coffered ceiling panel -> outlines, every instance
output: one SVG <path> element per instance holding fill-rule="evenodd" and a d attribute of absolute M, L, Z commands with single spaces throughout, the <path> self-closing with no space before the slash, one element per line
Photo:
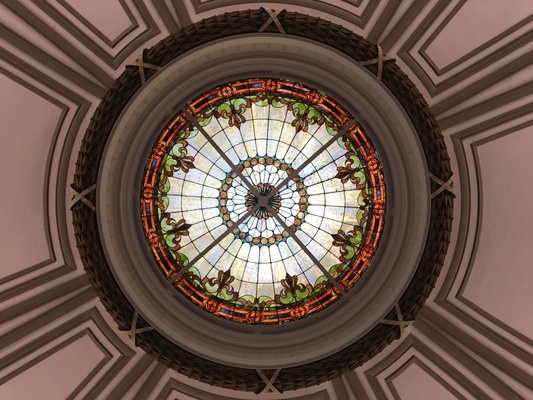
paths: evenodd
<path fill-rule="evenodd" d="M 95 307 L 91 308 L 87 301 L 88 295 L 94 299 L 91 293 L 86 290 L 78 291 L 72 296 L 67 296 L 69 305 L 77 311 L 69 314 L 59 315 L 60 310 L 66 311 L 65 305 L 60 303 L 17 328 L 3 337 L 3 343 L 10 345 L 3 349 L 1 357 L 2 373 L 0 380 L 0 392 L 10 398 L 30 398 L 40 391 L 41 398 L 66 398 L 90 396 L 94 397 L 107 386 L 110 381 L 123 370 L 131 357 L 135 354 L 109 327 Z M 38 333 L 32 333 L 29 326 L 38 327 Z M 46 316 L 57 317 L 52 321 Z M 30 386 L 28 382 L 37 382 Z"/>
<path fill-rule="evenodd" d="M 89 3 L 78 0 L 60 0 L 58 5 L 54 5 L 62 15 L 67 15 L 68 11 L 76 20 L 87 28 L 111 46 L 118 41 L 131 30 L 135 29 L 137 25 L 130 9 L 131 5 L 122 0 L 106 1 L 101 0 Z M 77 28 L 82 27 L 76 23 Z"/>
<path fill-rule="evenodd" d="M 485 90 L 478 93 L 474 94 L 460 103 L 453 105 L 446 111 L 439 115 L 439 123 L 442 129 L 451 132 L 463 131 L 470 127 L 482 122 L 486 122 L 489 114 L 492 119 L 498 118 L 499 122 L 516 119 L 529 113 L 529 105 L 533 98 L 533 78 L 531 65 L 529 65 L 514 74 L 505 76 Z"/>
<path fill-rule="evenodd" d="M 434 98 L 433 108 L 437 116 L 484 90 L 490 90 L 491 86 L 515 73 L 531 66 L 531 58 L 527 55 L 531 50 L 531 43 L 533 23 L 529 2 L 519 1 L 509 16 L 499 19 L 497 23 L 490 23 L 491 12 L 497 13 L 497 9 L 481 13 L 479 19 L 474 15 L 475 3 L 460 1 L 430 3 L 434 8 L 425 7 L 411 17 L 417 19 L 417 28 L 408 40 L 399 51 L 400 58 L 416 72 L 422 84 Z M 433 60 L 436 55 L 449 58 L 438 61 Z M 468 24 L 460 23 L 463 19 L 470 19 Z M 427 16 L 422 19 L 422 15 L 427 10 Z M 522 13 L 517 13 L 517 9 L 521 9 Z M 509 18 L 515 18 L 511 24 Z M 502 33 L 502 25 L 506 27 Z M 391 39 L 386 39 L 387 45 Z"/>
<path fill-rule="evenodd" d="M 450 14 L 441 24 L 425 44 L 423 51 L 424 55 L 433 66 L 438 75 L 443 75 L 446 71 L 450 70 L 464 62 L 473 63 L 484 54 L 492 53 L 496 50 L 488 47 L 493 46 L 499 49 L 513 45 L 519 45 L 513 41 L 529 31 L 526 26 L 532 22 L 533 5 L 530 3 L 519 0 L 510 1 L 505 3 L 494 1 L 471 0 L 459 2 Z M 504 43 L 500 42 L 505 39 Z"/>
<path fill-rule="evenodd" d="M 66 398 L 79 390 L 78 386 L 91 379 L 106 361 L 107 355 L 99 346 L 89 330 L 84 330 L 70 337 L 63 342 L 50 349 L 48 353 L 44 353 L 26 364 L 27 369 L 2 384 L 0 395 L 6 398 Z M 64 379 L 58 380 L 56 373 L 61 373 Z"/>
<path fill-rule="evenodd" d="M 417 358 L 411 358 L 404 366 L 402 370 L 400 370 L 394 375 L 390 377 L 387 381 L 388 386 L 393 396 L 398 399 L 407 398 L 415 400 L 422 400 L 431 397 L 449 400 L 457 399 L 472 398 L 468 393 L 460 394 L 460 389 L 456 389 L 452 386 L 450 378 L 442 374 L 437 374 L 435 370 L 431 369 L 425 364 Z M 417 386 L 411 383 L 417 381 Z"/>
<path fill-rule="evenodd" d="M 3 129 L 7 134 L 0 152 L 1 167 L 0 178 L 3 184 L 5 194 L 0 201 L 2 210 L 9 210 L 8 214 L 14 219 L 9 224 L 11 229 L 1 229 L 0 240 L 5 248 L 2 257 L 4 266 L 0 272 L 0 282 L 12 279 L 25 273 L 41 264 L 47 264 L 52 258 L 48 222 L 48 212 L 44 198 L 46 198 L 48 175 L 48 164 L 52 149 L 62 117 L 62 109 L 45 97 L 33 91 L 21 83 L 6 75 L 0 75 L 0 84 L 3 89 L 0 95 L 0 106 L 5 116 L 2 119 Z M 20 115 L 32 116 L 21 120 Z M 19 160 L 14 165 L 13 160 Z M 28 247 L 33 250 L 28 253 Z"/>
<path fill-rule="evenodd" d="M 507 135 L 493 137 L 477 144 L 478 167 L 481 172 L 480 187 L 480 216 L 478 222 L 478 239 L 463 286 L 462 299 L 476 308 L 487 317 L 504 324 L 515 331 L 531 344 L 533 328 L 524 316 L 533 312 L 533 307 L 529 302 L 533 281 L 533 271 L 528 266 L 533 253 L 531 246 L 524 246 L 521 238 L 533 238 L 533 227 L 524 220 L 524 212 L 529 206 L 529 200 L 533 194 L 533 185 L 524 184 L 529 180 L 529 172 L 533 166 L 531 155 L 533 144 L 533 127 L 528 127 Z M 500 169 L 499 165 L 506 165 L 505 169 Z"/>

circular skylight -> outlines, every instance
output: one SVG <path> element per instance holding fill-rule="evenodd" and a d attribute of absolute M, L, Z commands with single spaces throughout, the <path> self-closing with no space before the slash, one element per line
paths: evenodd
<path fill-rule="evenodd" d="M 287 80 L 258 78 L 234 82 L 216 87 L 196 98 L 176 114 L 157 138 L 144 172 L 141 207 L 144 231 L 152 253 L 163 274 L 177 289 L 197 305 L 215 314 L 237 322 L 260 324 L 282 323 L 305 317 L 323 309 L 347 293 L 369 265 L 378 244 L 384 224 L 385 190 L 382 171 L 375 149 L 363 130 L 342 106 L 322 92 Z"/>
<path fill-rule="evenodd" d="M 373 357 L 403 332 L 402 321 L 412 321 L 428 296 L 441 268 L 450 235 L 453 196 L 438 185 L 452 176 L 444 141 L 427 104 L 411 82 L 380 47 L 333 23 L 293 12 L 262 9 L 236 12 L 207 19 L 177 32 L 141 54 L 138 60 L 128 65 L 99 105 L 80 148 L 73 188 L 85 198 L 72 206 L 77 243 L 86 271 L 97 292 L 121 330 L 127 330 L 137 345 L 186 376 L 227 388 L 259 392 L 271 386 L 280 391 L 312 386 L 336 377 Z"/>

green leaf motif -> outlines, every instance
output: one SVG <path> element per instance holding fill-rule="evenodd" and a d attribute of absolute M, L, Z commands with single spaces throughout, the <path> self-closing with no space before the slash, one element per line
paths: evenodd
<path fill-rule="evenodd" d="M 298 283 L 298 276 L 296 275 L 291 276 L 287 273 L 285 278 L 281 280 L 281 284 L 283 288 L 279 294 L 275 296 L 276 302 L 286 305 L 294 302 L 298 300 L 302 300 L 308 297 L 312 291 L 311 285 L 305 285 L 301 283 Z"/>
<path fill-rule="evenodd" d="M 361 189 L 365 188 L 366 184 L 366 177 L 365 173 L 364 166 L 358 155 L 354 151 L 350 151 L 345 154 L 346 160 L 346 164 L 337 167 L 338 174 L 334 177 L 340 179 L 342 183 L 346 183 L 349 181 L 354 184 L 355 184 L 357 189 Z M 348 146 L 348 140 L 345 144 Z"/>
<path fill-rule="evenodd" d="M 165 161 L 164 168 L 166 172 L 168 172 L 167 176 L 168 175 L 172 175 L 173 171 L 175 170 L 173 166 L 177 165 L 177 161 L 175 158 L 171 157 L 167 157 Z"/>
<path fill-rule="evenodd" d="M 333 245 L 339 247 L 341 255 L 339 256 L 339 260 L 343 263 L 349 263 L 354 257 L 357 253 L 362 239 L 363 232 L 361 227 L 354 227 L 354 229 L 346 233 L 342 230 L 339 230 L 337 234 L 332 234 L 333 241 Z"/>

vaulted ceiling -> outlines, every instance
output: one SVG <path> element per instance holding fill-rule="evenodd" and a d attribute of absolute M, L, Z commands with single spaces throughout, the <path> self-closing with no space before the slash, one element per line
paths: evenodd
<path fill-rule="evenodd" d="M 134 345 L 107 313 L 88 282 L 76 248 L 70 211 L 72 182 L 78 150 L 89 121 L 101 98 L 127 65 L 136 61 L 142 48 L 149 47 L 182 27 L 222 12 L 259 7 L 258 3 L 235 0 L 63 0 L 53 1 L 5 0 L 0 3 L 0 96 L 1 136 L 0 159 L 2 226 L 0 237 L 0 399 L 124 398 L 129 399 L 291 399 L 328 400 L 400 399 L 510 399 L 533 398 L 533 268 L 533 224 L 531 172 L 533 165 L 533 2 L 527 0 L 454 0 L 432 1 L 404 0 L 300 0 L 267 2 L 264 7 L 302 12 L 338 23 L 380 45 L 388 56 L 392 57 L 423 94 L 437 118 L 446 141 L 453 168 L 453 190 L 456 195 L 452 239 L 443 271 L 426 305 L 399 340 L 359 368 L 322 385 L 292 392 L 255 395 L 211 387 L 173 372 Z"/>

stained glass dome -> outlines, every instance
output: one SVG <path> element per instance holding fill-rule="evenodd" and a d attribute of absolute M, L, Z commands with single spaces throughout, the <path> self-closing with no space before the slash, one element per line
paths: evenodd
<path fill-rule="evenodd" d="M 255 324 L 283 323 L 306 317 L 329 306 L 348 292 L 369 266 L 378 246 L 384 225 L 386 195 L 382 169 L 376 150 L 364 130 L 342 105 L 323 92 L 295 82 L 279 79 L 253 78 L 220 85 L 195 98 L 175 114 L 157 137 L 144 171 L 141 198 L 142 223 L 149 248 L 163 276 L 185 297 L 207 311 L 236 322 Z"/>

